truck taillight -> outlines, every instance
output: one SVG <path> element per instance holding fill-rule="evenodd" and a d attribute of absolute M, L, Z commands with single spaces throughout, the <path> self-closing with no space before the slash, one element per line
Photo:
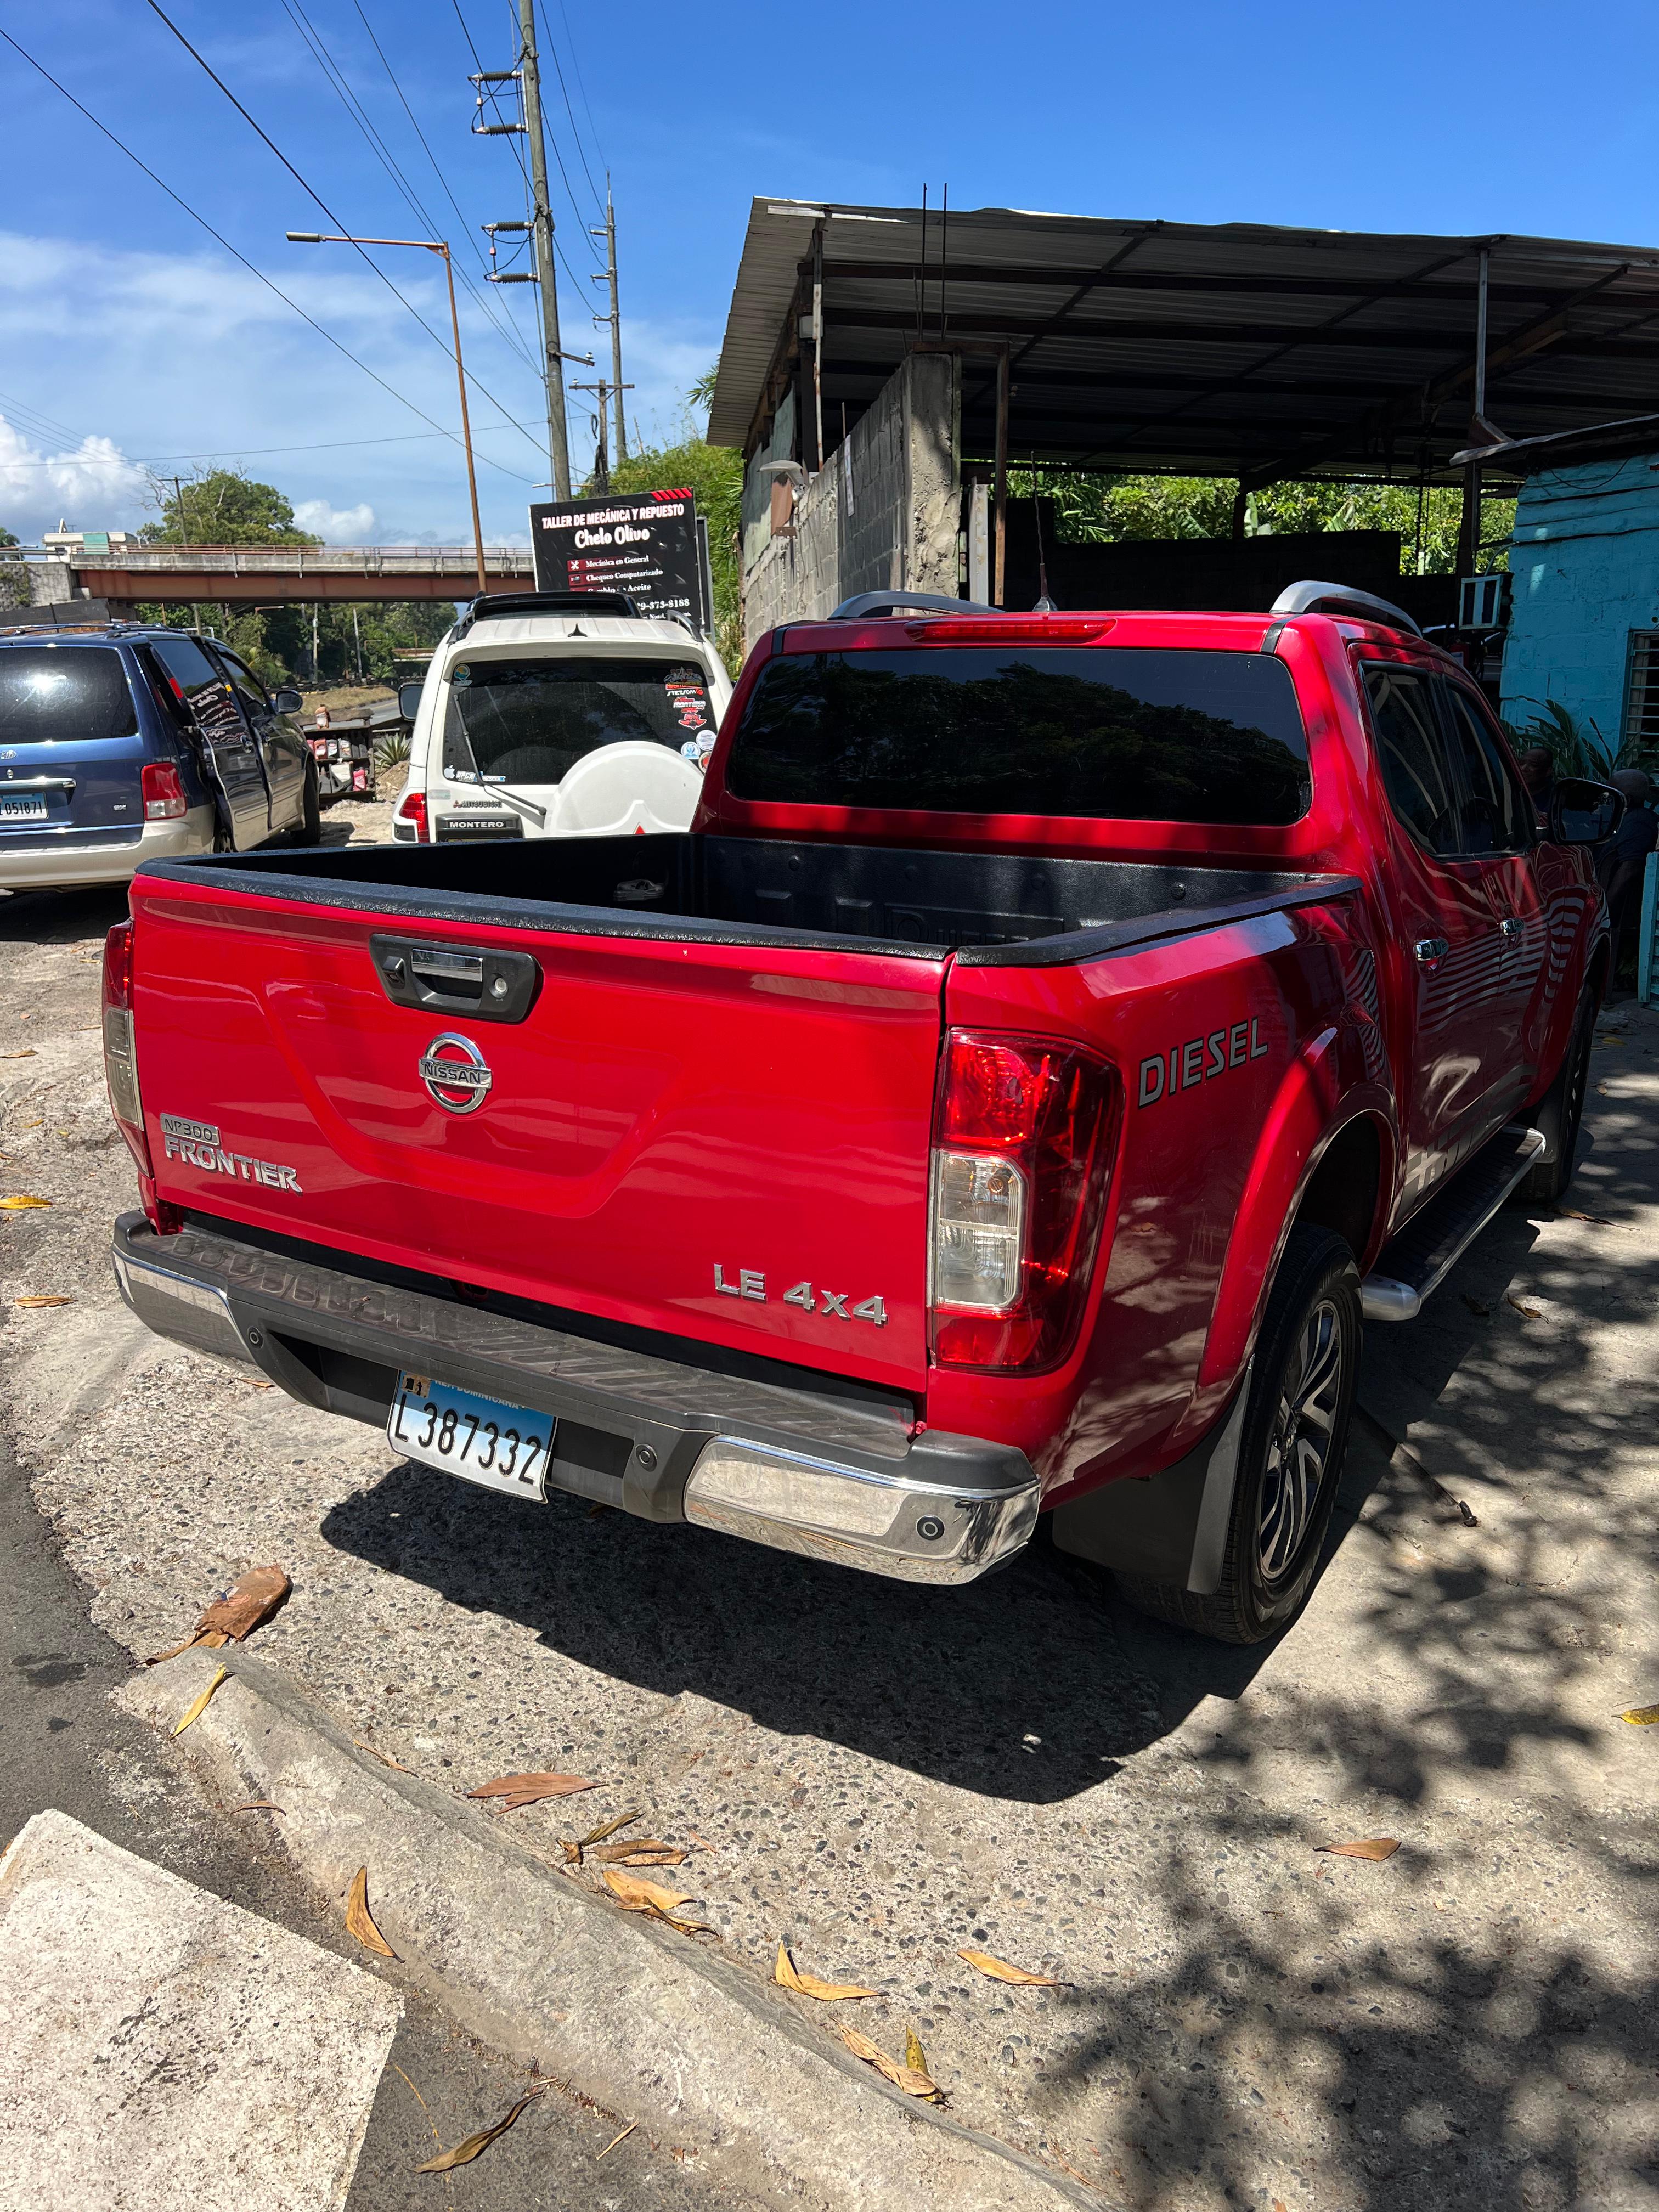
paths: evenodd
<path fill-rule="evenodd" d="M 175 762 L 147 763 L 142 769 L 141 783 L 144 819 L 149 820 L 179 819 L 186 815 L 187 805 L 179 769 Z"/>
<path fill-rule="evenodd" d="M 1040 1039 L 951 1031 L 946 1040 L 935 1115 L 930 1219 L 930 1295 L 933 1359 L 939 1364 L 999 1370 L 1050 1367 L 1066 1354 L 1077 1332 L 1097 1239 L 1107 1168 L 1118 1117 L 1121 1089 L 1114 1071 L 1086 1053 Z"/>
<path fill-rule="evenodd" d="M 423 789 L 412 787 L 404 793 L 394 812 L 394 835 L 398 834 L 398 825 L 412 827 L 415 842 L 428 842 L 428 824 L 426 796 Z"/>
<path fill-rule="evenodd" d="M 183 1215 L 177 1207 L 158 1199 L 144 1125 L 135 1045 L 132 1009 L 132 922 L 130 919 L 111 929 L 106 937 L 103 970 L 102 1030 L 106 1076 L 112 1116 L 136 1163 L 143 1210 L 158 1233 L 169 1233 L 183 1226 Z"/>

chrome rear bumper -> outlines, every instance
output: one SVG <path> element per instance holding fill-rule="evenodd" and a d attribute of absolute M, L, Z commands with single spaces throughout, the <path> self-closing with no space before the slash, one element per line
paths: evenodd
<path fill-rule="evenodd" d="M 791 1380 L 757 1380 L 572 1333 L 525 1317 L 245 1243 L 233 1234 L 195 1227 L 160 1237 L 137 1213 L 117 1221 L 111 1253 L 121 1294 L 136 1315 L 159 1334 L 258 1368 L 301 1401 L 378 1425 L 385 1420 L 399 1370 L 406 1368 L 558 1419 L 549 1483 L 656 1522 L 687 1521 L 793 1553 L 909 1581 L 950 1584 L 970 1581 L 1022 1548 L 1036 1522 L 1040 1490 L 1028 1459 L 1015 1447 L 932 1431 L 915 1434 L 908 1401 L 767 1362 L 764 1371 Z"/>

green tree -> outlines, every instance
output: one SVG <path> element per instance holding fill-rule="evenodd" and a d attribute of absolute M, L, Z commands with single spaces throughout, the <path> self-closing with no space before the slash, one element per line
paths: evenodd
<path fill-rule="evenodd" d="M 1080 476 L 1041 470 L 1009 471 L 1011 493 L 1030 498 L 1034 489 L 1055 501 L 1057 533 L 1063 543 L 1119 542 L 1135 539 L 1228 537 L 1237 484 L 1234 479 L 1140 476 Z M 1245 519 L 1246 535 L 1380 528 L 1399 532 L 1401 543 L 1401 574 L 1450 574 L 1455 571 L 1462 498 L 1460 488 L 1438 486 L 1419 490 L 1404 484 L 1346 485 L 1313 481 L 1276 483 L 1249 496 Z M 1482 565 L 1504 567 L 1516 508 L 1513 500 L 1488 500 L 1482 509 Z"/>
<path fill-rule="evenodd" d="M 276 488 L 233 469 L 204 470 L 190 479 L 152 477 L 150 495 L 161 519 L 146 525 L 140 534 L 146 543 L 159 544 L 235 545 L 267 544 L 316 546 L 323 540 L 297 526 L 291 501 Z"/>
<path fill-rule="evenodd" d="M 728 668 L 734 675 L 743 658 L 740 611 L 738 551 L 743 458 L 736 450 L 712 447 L 695 434 L 673 446 L 645 450 L 617 465 L 611 471 L 611 488 L 617 494 L 637 494 L 659 489 L 690 488 L 708 526 L 710 562 L 714 586 L 716 644 Z"/>

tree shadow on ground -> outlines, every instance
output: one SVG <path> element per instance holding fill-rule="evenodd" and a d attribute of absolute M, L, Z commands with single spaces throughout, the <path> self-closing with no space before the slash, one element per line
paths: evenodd
<path fill-rule="evenodd" d="M 75 943 L 101 937 L 128 915 L 128 896 L 125 884 L 114 887 L 17 891 L 0 899 L 0 942 L 46 945 Z"/>

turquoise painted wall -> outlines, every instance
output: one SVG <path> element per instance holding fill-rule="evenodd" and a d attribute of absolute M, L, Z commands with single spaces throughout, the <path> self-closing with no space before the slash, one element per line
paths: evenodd
<path fill-rule="evenodd" d="M 1519 498 L 1509 562 L 1513 575 L 1512 621 L 1504 657 L 1500 711 L 1513 725 L 1524 726 L 1550 697 L 1592 720 L 1615 748 L 1621 729 L 1632 630 L 1659 629 L 1659 452 L 1631 458 L 1587 463 L 1540 473 L 1525 482 Z"/>

